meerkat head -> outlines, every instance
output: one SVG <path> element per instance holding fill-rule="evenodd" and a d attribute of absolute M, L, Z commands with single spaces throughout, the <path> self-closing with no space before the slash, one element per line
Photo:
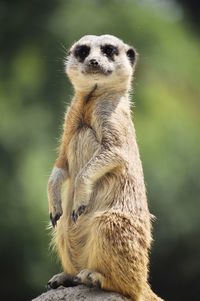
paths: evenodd
<path fill-rule="evenodd" d="M 88 35 L 83 37 L 71 47 L 66 62 L 66 72 L 76 90 L 81 91 L 91 91 L 95 85 L 100 89 L 113 89 L 117 90 L 124 89 L 129 89 L 131 80 L 134 70 L 137 55 L 135 49 L 129 46 L 119 39 L 111 35 L 102 35 L 100 36 Z"/>

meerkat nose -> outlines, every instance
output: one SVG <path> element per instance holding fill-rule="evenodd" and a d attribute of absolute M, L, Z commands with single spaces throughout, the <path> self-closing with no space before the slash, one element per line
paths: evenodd
<path fill-rule="evenodd" d="M 89 64 L 91 66 L 98 66 L 99 64 L 97 60 L 95 59 L 90 59 Z"/>

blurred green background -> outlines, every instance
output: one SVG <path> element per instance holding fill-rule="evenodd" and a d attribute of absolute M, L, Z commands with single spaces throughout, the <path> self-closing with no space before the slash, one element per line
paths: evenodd
<path fill-rule="evenodd" d="M 154 290 L 168 301 L 199 300 L 200 290 L 199 280 L 200 276 L 200 107 L 200 50 L 198 6 L 197 1 L 129 0 L 95 0 L 60 0 L 0 1 L 0 191 L 1 212 L 0 223 L 0 264 L 1 300 L 18 301 L 29 300 L 44 291 L 46 283 L 51 276 L 61 270 L 59 263 L 49 250 L 50 235 L 46 228 L 49 221 L 46 191 L 47 180 L 56 157 L 56 149 L 61 131 L 64 111 L 73 94 L 72 88 L 64 73 L 63 63 L 67 48 L 84 34 L 113 34 L 135 46 L 140 55 L 139 61 L 135 76 L 133 98 L 135 103 L 134 116 L 140 150 L 143 163 L 150 209 L 157 217 L 154 227 L 154 242 L 151 257 L 151 266 L 150 281 Z"/>

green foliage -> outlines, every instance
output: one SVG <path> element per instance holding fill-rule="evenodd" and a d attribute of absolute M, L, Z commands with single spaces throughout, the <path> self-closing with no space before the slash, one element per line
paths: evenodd
<path fill-rule="evenodd" d="M 5 283 L 2 287 L 1 296 L 10 300 L 27 300 L 43 291 L 48 278 L 60 269 L 48 249 L 50 237 L 46 229 L 48 224 L 48 213 L 46 191 L 47 179 L 54 161 L 66 103 L 70 101 L 73 91 L 65 77 L 63 63 L 68 47 L 84 34 L 101 34 L 108 33 L 116 35 L 136 47 L 140 55 L 138 66 L 135 76 L 133 99 L 135 103 L 133 117 L 135 121 L 147 187 L 150 209 L 157 217 L 154 234 L 155 241 L 152 256 L 152 271 L 150 279 L 156 291 L 168 300 L 197 300 L 199 289 L 200 263 L 197 259 L 200 247 L 199 236 L 200 221 L 199 217 L 200 205 L 199 199 L 200 191 L 199 177 L 200 163 L 199 115 L 200 75 L 199 63 L 200 43 L 191 28 L 180 7 L 173 2 L 153 1 L 84 0 L 52 1 L 0 1 L 2 29 L 0 40 L 2 54 L 0 58 L 0 144 L 1 166 L 0 172 L 1 204 L 1 213 L 0 225 L 1 229 L 0 252 L 1 276 Z"/>

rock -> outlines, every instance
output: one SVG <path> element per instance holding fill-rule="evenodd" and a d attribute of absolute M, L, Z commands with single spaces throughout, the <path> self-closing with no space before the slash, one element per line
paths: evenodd
<path fill-rule="evenodd" d="M 46 292 L 36 298 L 35 298 L 31 301 L 94 301 L 92 300 L 99 301 L 129 301 L 132 299 L 129 299 L 117 293 L 94 289 L 95 288 L 89 288 L 83 285 L 78 285 L 80 286 L 73 287 L 63 288 L 65 287 L 60 287 L 57 289 L 53 289 Z"/>

